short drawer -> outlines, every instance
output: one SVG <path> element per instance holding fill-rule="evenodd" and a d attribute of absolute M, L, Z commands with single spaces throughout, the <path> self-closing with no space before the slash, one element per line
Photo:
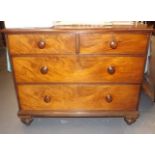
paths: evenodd
<path fill-rule="evenodd" d="M 17 82 L 19 83 L 26 82 L 24 83 L 50 82 L 60 82 L 65 83 L 63 82 L 84 83 L 90 83 L 111 82 L 116 83 L 120 82 L 129 83 L 141 83 L 142 81 L 145 58 L 143 57 L 126 57 L 94 56 L 75 56 L 67 55 L 65 56 L 60 56 L 28 57 L 13 57 L 13 62 L 15 77 Z"/>
<path fill-rule="evenodd" d="M 80 52 L 86 54 L 90 53 L 93 54 L 97 53 L 108 54 L 119 54 L 117 53 L 124 54 L 145 54 L 146 52 L 148 37 L 148 35 L 147 34 L 129 33 L 91 33 L 85 33 L 80 35 Z"/>
<path fill-rule="evenodd" d="M 45 54 L 64 53 L 74 53 L 75 51 L 75 35 L 70 33 L 53 33 L 49 34 L 12 34 L 8 35 L 8 39 L 10 51 L 11 54 Z"/>
<path fill-rule="evenodd" d="M 20 106 L 22 110 L 83 110 L 136 110 L 137 106 L 139 90 L 140 90 L 140 86 L 138 85 L 77 85 L 71 84 L 69 85 L 18 85 L 19 97 L 20 102 Z"/>

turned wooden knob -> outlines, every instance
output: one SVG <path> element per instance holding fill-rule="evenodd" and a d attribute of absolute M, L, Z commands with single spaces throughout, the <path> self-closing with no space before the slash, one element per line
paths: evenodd
<path fill-rule="evenodd" d="M 46 66 L 44 66 L 40 68 L 40 72 L 43 74 L 47 74 L 48 72 L 48 67 Z"/>
<path fill-rule="evenodd" d="M 51 100 L 51 96 L 44 96 L 44 102 L 49 103 Z"/>
<path fill-rule="evenodd" d="M 42 40 L 38 42 L 38 47 L 41 49 L 45 48 L 46 44 L 45 41 Z"/>
<path fill-rule="evenodd" d="M 116 49 L 118 45 L 117 41 L 116 40 L 112 40 L 110 43 L 110 47 L 113 49 Z"/>
<path fill-rule="evenodd" d="M 107 72 L 110 74 L 114 74 L 115 72 L 115 67 L 114 66 L 110 66 L 107 68 Z"/>
<path fill-rule="evenodd" d="M 105 97 L 105 98 L 108 103 L 111 103 L 113 100 L 112 96 L 109 94 Z"/>

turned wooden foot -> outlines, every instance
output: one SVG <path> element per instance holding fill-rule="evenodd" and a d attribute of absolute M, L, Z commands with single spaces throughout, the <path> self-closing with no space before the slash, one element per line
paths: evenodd
<path fill-rule="evenodd" d="M 31 116 L 28 116 L 24 117 L 20 117 L 21 122 L 28 126 L 29 125 L 32 123 L 33 119 Z"/>
<path fill-rule="evenodd" d="M 130 125 L 136 122 L 136 121 L 138 117 L 139 116 L 133 116 L 135 117 L 131 116 L 125 116 L 124 119 L 127 124 Z"/>

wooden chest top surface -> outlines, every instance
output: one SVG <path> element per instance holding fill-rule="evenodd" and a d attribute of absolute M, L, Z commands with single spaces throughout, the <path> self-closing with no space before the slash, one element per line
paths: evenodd
<path fill-rule="evenodd" d="M 145 24 L 134 23 L 136 24 L 128 25 L 81 25 L 66 25 L 56 26 L 41 28 L 10 28 L 1 30 L 1 32 L 10 33 L 35 33 L 55 32 L 72 32 L 77 31 L 81 32 L 88 31 L 86 32 L 91 31 L 103 32 L 110 31 L 122 31 L 120 32 L 127 31 L 132 31 L 137 32 L 135 31 L 151 32 L 153 31 L 153 27 Z"/>

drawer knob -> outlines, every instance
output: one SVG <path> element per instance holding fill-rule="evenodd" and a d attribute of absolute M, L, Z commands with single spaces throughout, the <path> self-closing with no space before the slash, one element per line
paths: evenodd
<path fill-rule="evenodd" d="M 51 101 L 51 97 L 49 96 L 44 96 L 44 102 L 49 103 Z"/>
<path fill-rule="evenodd" d="M 43 74 L 47 74 L 48 72 L 48 67 L 46 66 L 44 66 L 40 68 L 40 72 Z"/>
<path fill-rule="evenodd" d="M 115 67 L 114 66 L 110 66 L 107 68 L 107 72 L 110 74 L 114 74 L 115 72 Z"/>
<path fill-rule="evenodd" d="M 38 47 L 41 49 L 45 48 L 46 44 L 44 40 L 43 42 L 42 40 L 38 42 Z"/>
<path fill-rule="evenodd" d="M 116 49 L 118 45 L 117 41 L 113 40 L 110 42 L 110 46 L 112 49 Z"/>
<path fill-rule="evenodd" d="M 105 98 L 108 103 L 111 103 L 113 100 L 112 96 L 109 94 L 105 97 Z"/>

